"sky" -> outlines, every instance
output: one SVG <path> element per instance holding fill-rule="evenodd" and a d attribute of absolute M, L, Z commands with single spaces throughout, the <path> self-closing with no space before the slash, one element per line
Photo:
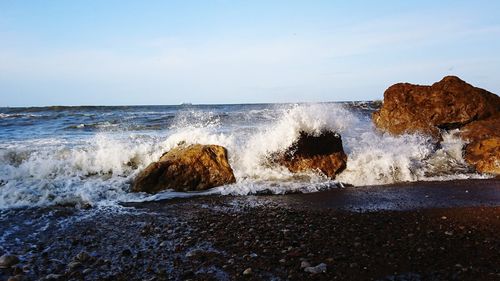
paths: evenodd
<path fill-rule="evenodd" d="M 457 75 L 467 82 L 495 93 L 500 94 L 500 1 L 382 1 L 302 1 L 254 0 L 250 1 L 208 0 L 157 1 L 95 0 L 50 1 L 32 0 L 16 1 L 0 0 L 0 106 L 95 105 L 135 105 L 192 103 L 197 104 L 290 102 L 316 102 L 382 99 L 385 88 L 397 82 L 432 84 L 447 75 Z"/>

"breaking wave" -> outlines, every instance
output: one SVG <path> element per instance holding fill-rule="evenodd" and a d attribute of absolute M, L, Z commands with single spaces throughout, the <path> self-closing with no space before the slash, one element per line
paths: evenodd
<path fill-rule="evenodd" d="M 113 205 L 120 201 L 135 201 L 174 197 L 192 196 L 188 193 L 166 192 L 153 196 L 128 192 L 130 184 L 139 171 L 181 142 L 222 145 L 228 149 L 230 162 L 238 181 L 234 184 L 216 188 L 200 194 L 237 194 L 309 192 L 331 188 L 340 184 L 365 185 L 376 185 L 407 181 L 428 180 L 445 180 L 463 178 L 482 177 L 471 172 L 462 157 L 462 142 L 455 131 L 445 134 L 443 142 L 438 146 L 429 138 L 415 134 L 396 137 L 378 132 L 369 120 L 370 105 L 357 105 L 361 110 L 340 104 L 302 104 L 296 105 L 252 106 L 248 108 L 239 104 L 236 109 L 179 108 L 175 113 L 169 112 L 169 125 L 158 131 L 112 131 L 102 130 L 90 135 L 41 136 L 30 139 L 7 139 L 0 147 L 0 208 L 61 204 L 82 205 L 86 204 Z M 301 130 L 317 135 L 324 129 L 339 132 L 342 136 L 344 148 L 348 157 L 347 168 L 333 181 L 313 172 L 294 174 L 282 167 L 269 165 L 266 160 L 271 153 L 287 149 L 297 138 Z M 104 120 L 94 123 L 105 128 L 113 123 Z M 140 126 L 146 126 L 151 119 L 146 119 Z M 154 114 L 150 114 L 152 118 L 159 118 Z"/>

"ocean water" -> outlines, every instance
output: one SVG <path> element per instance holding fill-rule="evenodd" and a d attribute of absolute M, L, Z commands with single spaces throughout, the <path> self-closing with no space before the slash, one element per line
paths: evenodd
<path fill-rule="evenodd" d="M 474 173 L 462 159 L 462 142 L 455 131 L 445 133 L 443 142 L 438 146 L 428 137 L 416 134 L 396 137 L 376 131 L 369 118 L 379 104 L 374 102 L 346 102 L 342 103 L 296 104 L 189 105 L 167 106 L 81 107 L 0 108 L 0 209 L 37 206 L 90 204 L 96 206 L 113 206 L 120 202 L 152 200 L 208 194 L 235 194 L 242 195 L 262 193 L 312 192 L 346 185 L 363 186 L 411 181 L 444 180 L 486 177 Z M 218 144 L 226 147 L 237 180 L 235 184 L 219 187 L 200 193 L 183 193 L 168 191 L 153 195 L 129 192 L 130 185 L 137 173 L 181 141 L 188 143 Z M 333 181 L 315 172 L 293 174 L 282 167 L 269 165 L 265 160 L 271 153 L 286 149 L 295 141 L 300 131 L 318 132 L 324 129 L 334 130 L 341 134 L 345 151 L 348 156 L 347 168 Z"/>

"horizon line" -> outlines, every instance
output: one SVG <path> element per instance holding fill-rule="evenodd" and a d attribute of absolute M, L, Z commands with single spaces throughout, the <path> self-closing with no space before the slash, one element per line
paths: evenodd
<path fill-rule="evenodd" d="M 73 108 L 78 107 L 82 108 L 99 107 L 137 107 L 160 106 L 207 106 L 222 105 L 220 106 L 229 105 L 253 105 L 276 104 L 309 104 L 332 103 L 360 102 L 370 102 L 381 101 L 384 99 L 376 99 L 372 100 L 349 100 L 327 101 L 309 102 L 305 101 L 295 102 L 256 102 L 234 103 L 190 103 L 168 104 L 127 104 L 105 105 L 93 105 L 89 104 L 79 105 L 48 105 L 34 106 L 30 105 L 16 106 L 0 106 L 1 109 L 10 108 Z"/>

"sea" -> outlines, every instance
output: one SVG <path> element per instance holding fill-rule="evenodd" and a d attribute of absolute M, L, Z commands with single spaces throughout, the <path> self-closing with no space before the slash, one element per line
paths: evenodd
<path fill-rule="evenodd" d="M 426 136 L 417 134 L 395 136 L 378 131 L 371 122 L 371 114 L 381 106 L 380 101 L 364 102 L 302 103 L 298 104 L 167 105 L 147 106 L 65 106 L 0 108 L 0 210 L 37 207 L 64 206 L 117 206 L 124 202 L 141 202 L 183 197 L 214 195 L 237 195 L 307 193 L 336 188 L 351 188 L 417 181 L 438 181 L 488 177 L 474 173 L 462 157 L 463 140 L 459 139 L 457 130 L 444 133 L 442 142 L 438 143 Z M 230 163 L 234 171 L 236 183 L 200 192 L 185 193 L 168 190 L 155 195 L 130 192 L 131 183 L 139 172 L 166 152 L 182 142 L 221 145 L 227 148 Z M 286 149 L 296 141 L 300 132 L 318 133 L 324 130 L 333 130 L 341 135 L 344 149 L 348 157 L 347 168 L 332 181 L 316 171 L 292 174 L 285 167 L 269 165 L 269 155 Z"/>

